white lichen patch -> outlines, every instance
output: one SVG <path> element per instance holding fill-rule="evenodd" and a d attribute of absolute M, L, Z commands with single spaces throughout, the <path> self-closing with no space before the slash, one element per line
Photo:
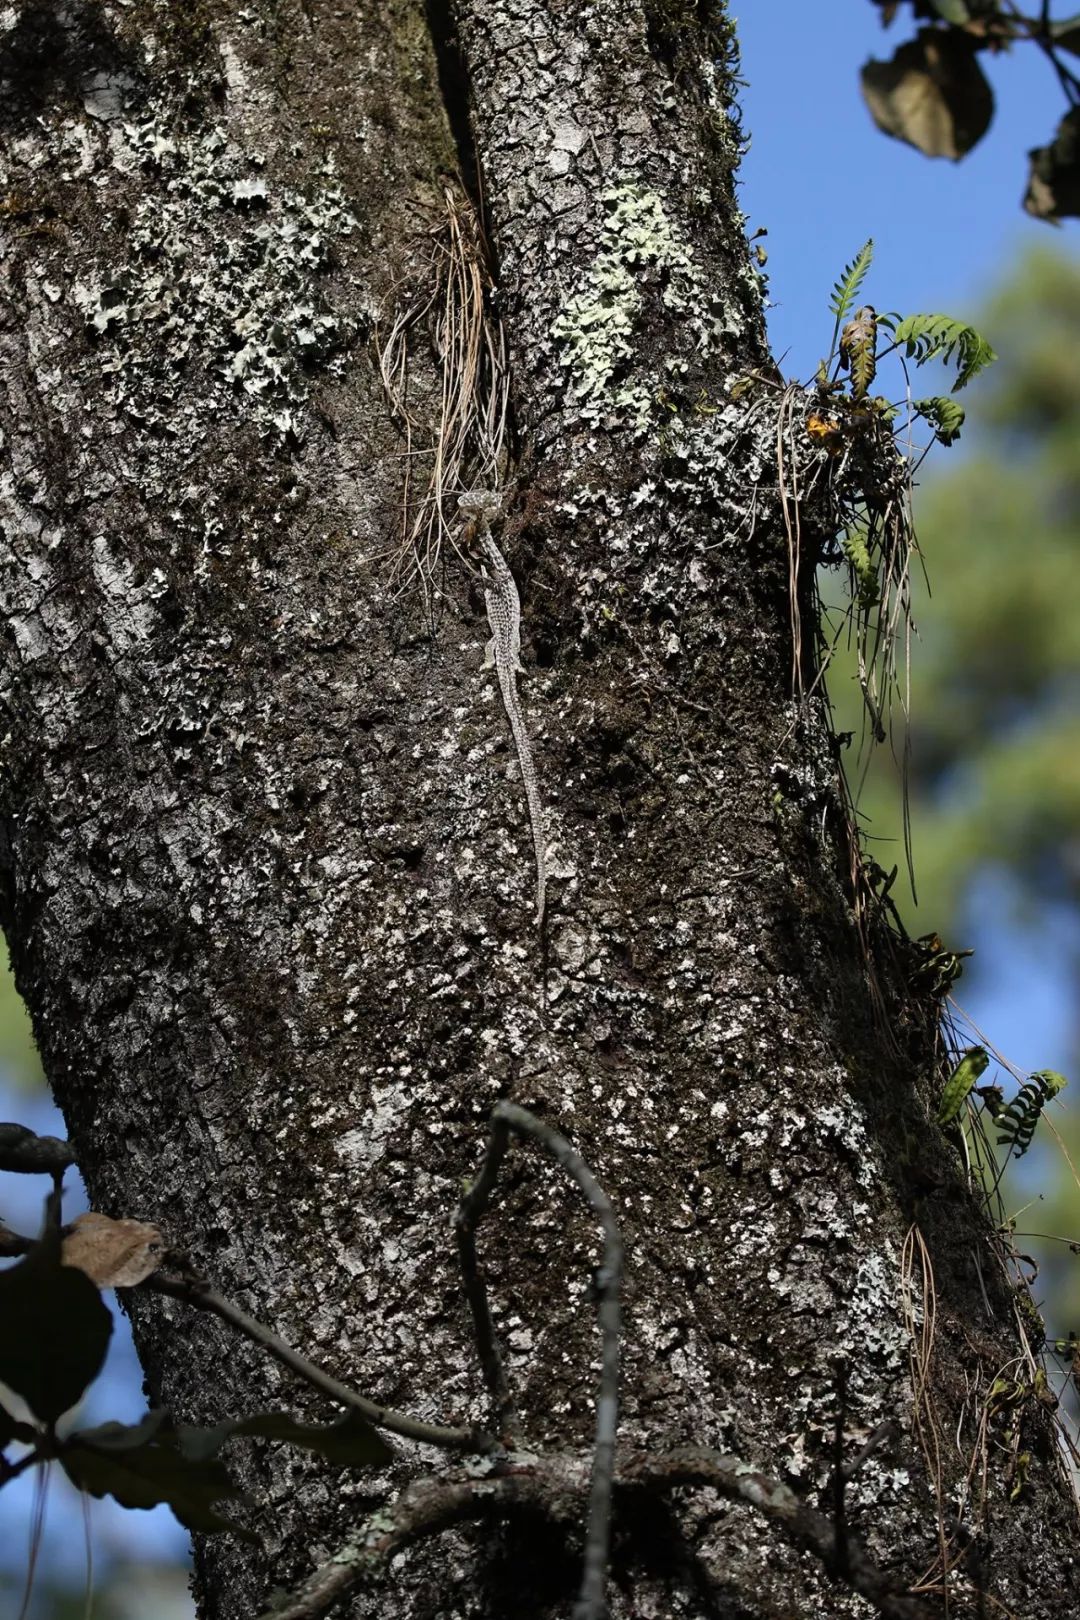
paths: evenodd
<path fill-rule="evenodd" d="M 853 1359 L 858 1366 L 897 1373 L 907 1365 L 908 1337 L 903 1320 L 901 1302 L 901 1271 L 899 1260 L 891 1243 L 885 1238 L 877 1250 L 872 1249 L 863 1256 L 840 1317 L 840 1326 L 844 1341 L 850 1347 Z"/>
<path fill-rule="evenodd" d="M 307 192 L 275 182 L 265 171 L 259 154 L 238 152 L 219 128 L 184 137 L 168 134 L 149 119 L 108 123 L 109 150 L 115 170 L 150 176 L 134 208 L 123 262 L 100 264 L 69 286 L 68 295 L 92 334 L 112 348 L 112 356 L 95 362 L 113 404 L 134 428 L 155 431 L 175 422 L 175 401 L 194 367 L 208 384 L 194 431 L 242 402 L 243 412 L 271 437 L 301 439 L 311 369 L 333 367 L 347 329 L 325 299 L 319 281 L 335 238 L 352 233 L 356 222 L 329 162 Z"/>
<path fill-rule="evenodd" d="M 337 1139 L 336 1148 L 343 1161 L 355 1167 L 369 1167 L 382 1158 L 395 1131 L 400 1130 L 404 1121 L 408 1119 L 415 1089 L 398 1081 L 372 1088 L 371 1104 L 361 1125 L 345 1132 Z"/>
<path fill-rule="evenodd" d="M 148 580 L 140 582 L 136 570 L 124 559 L 114 554 L 105 535 L 98 535 L 92 540 L 90 551 L 91 565 L 109 623 L 111 647 L 118 653 L 124 653 L 150 638 L 155 620 L 154 602 L 163 592 L 167 583 L 161 570 L 154 570 Z"/>
<path fill-rule="evenodd" d="M 910 1472 L 902 1466 L 891 1466 L 872 1456 L 849 1486 L 849 1500 L 853 1506 L 870 1507 L 898 1500 L 910 1492 L 912 1483 Z"/>
<path fill-rule="evenodd" d="M 551 330 L 559 346 L 559 359 L 568 372 L 574 400 L 586 420 L 597 423 L 612 417 L 640 429 L 654 412 L 654 390 L 639 381 L 618 381 L 618 372 L 635 360 L 635 340 L 646 284 L 657 284 L 663 308 L 697 319 L 713 338 L 717 330 L 706 314 L 711 302 L 690 252 L 669 217 L 660 196 L 632 180 L 609 188 L 601 198 L 606 211 L 599 250 L 578 288 L 570 296 Z"/>

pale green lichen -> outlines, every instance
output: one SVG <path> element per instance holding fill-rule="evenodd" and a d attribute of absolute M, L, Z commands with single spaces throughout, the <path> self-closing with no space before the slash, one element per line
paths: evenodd
<path fill-rule="evenodd" d="M 586 419 L 595 421 L 613 411 L 640 426 L 648 419 L 653 403 L 651 391 L 641 383 L 614 384 L 617 369 L 635 359 L 634 334 L 643 303 L 642 271 L 659 277 L 661 302 L 669 310 L 688 313 L 701 305 L 701 289 L 690 254 L 669 219 L 659 195 L 635 183 L 624 183 L 603 193 L 605 213 L 601 247 L 579 290 L 572 294 L 551 330 L 562 347 L 561 361 L 570 373 L 574 392 Z"/>

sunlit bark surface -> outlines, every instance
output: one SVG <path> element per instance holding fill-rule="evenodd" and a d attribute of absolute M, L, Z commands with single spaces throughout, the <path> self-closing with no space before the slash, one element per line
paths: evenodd
<path fill-rule="evenodd" d="M 866 1462 L 848 1491 L 850 1525 L 902 1584 L 918 1579 L 939 1552 L 934 1486 L 913 1431 L 901 1250 L 917 1218 L 937 1268 L 939 1467 L 948 1493 L 967 1475 L 980 1395 L 1015 1353 L 1011 1305 L 950 1150 L 928 1125 L 925 1019 L 901 1025 L 898 987 L 880 963 L 877 1012 L 851 907 L 834 759 L 817 699 L 794 704 L 789 555 L 778 495 L 777 392 L 735 379 L 768 366 L 758 281 L 732 190 L 741 138 L 733 105 L 730 28 L 720 11 L 649 0 L 646 5 L 199 3 L 12 6 L 0 16 L 3 607 L 0 900 L 45 1061 L 97 1207 L 158 1222 L 224 1292 L 378 1401 L 453 1424 L 487 1416 L 448 1225 L 493 1102 L 511 1098 L 574 1139 L 615 1202 L 627 1247 L 623 1433 L 657 1449 L 691 1443 L 740 1452 L 815 1501 L 833 1463 L 839 1362 L 850 1457 L 886 1416 L 899 1431 Z M 493 676 L 476 559 L 452 500 L 492 470 L 466 461 L 448 494 L 448 529 L 424 590 L 399 552 L 431 467 L 429 424 L 443 385 L 430 337 L 437 311 L 409 328 L 409 397 L 419 426 L 409 446 L 376 365 L 396 315 L 420 306 L 447 236 L 447 193 L 466 220 L 481 199 L 497 286 L 485 320 L 505 323 L 511 402 L 498 541 L 521 590 L 525 675 L 519 678 L 548 824 L 549 916 L 542 950 L 534 927 L 533 853 L 515 755 Z M 589 1289 L 594 1226 L 554 1167 L 516 1148 L 508 1195 L 482 1249 L 510 1371 L 532 1449 L 588 1451 L 596 1350 Z M 612 1615 L 846 1616 L 868 1611 L 748 1510 L 696 1496 L 617 1527 Z M 415 1474 L 440 1465 L 404 1445 L 387 1475 L 309 1469 L 278 1449 L 236 1456 L 264 1551 L 222 1537 L 198 1549 L 200 1612 L 214 1620 L 256 1615 Z M 580 1544 L 531 1520 L 523 1529 L 463 1528 L 409 1554 L 341 1613 L 416 1618 L 568 1613 Z M 1073 1528 L 1043 1415 L 1028 1413 L 1028 1488 L 1011 1502 L 995 1450 L 988 1483 L 991 1536 L 977 1543 L 995 1601 L 1029 1620 L 1080 1610 Z M 171 1301 L 135 1297 L 135 1327 L 155 1402 L 201 1421 L 267 1405 L 330 1417 L 330 1410 L 218 1325 Z M 804 529 L 803 680 L 813 679 L 809 597 L 815 534 Z M 919 1197 L 912 1152 L 945 1189 Z"/>

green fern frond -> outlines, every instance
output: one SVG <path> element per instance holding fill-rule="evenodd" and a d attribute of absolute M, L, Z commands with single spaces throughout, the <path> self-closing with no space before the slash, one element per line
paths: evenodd
<path fill-rule="evenodd" d="M 899 414 L 899 407 L 881 395 L 870 396 L 863 402 L 865 406 L 872 408 L 879 420 L 888 425 L 892 425 Z"/>
<path fill-rule="evenodd" d="M 983 1047 L 972 1047 L 963 1055 L 943 1089 L 937 1114 L 937 1123 L 942 1126 L 950 1125 L 957 1120 L 965 1102 L 975 1083 L 988 1066 L 989 1056 Z"/>
<path fill-rule="evenodd" d="M 998 1145 L 1008 1145 L 1016 1150 L 1016 1158 L 1027 1151 L 1045 1104 L 1066 1086 L 1067 1081 L 1059 1072 L 1047 1070 L 1033 1073 L 1029 1081 L 1022 1086 L 1014 1099 L 997 1116 L 996 1120 L 1000 1133 L 996 1138 Z"/>
<path fill-rule="evenodd" d="M 851 568 L 855 584 L 855 595 L 861 606 L 868 609 L 876 605 L 880 597 L 880 590 L 876 565 L 870 553 L 868 542 L 868 532 L 864 527 L 846 531 L 841 537 L 841 547 Z"/>
<path fill-rule="evenodd" d="M 935 396 L 912 401 L 912 409 L 931 426 L 936 437 L 942 445 L 950 445 L 958 438 L 966 416 L 965 409 L 948 396 Z"/>
<path fill-rule="evenodd" d="M 989 344 L 973 327 L 943 314 L 920 314 L 903 318 L 892 329 L 895 344 L 905 346 L 907 357 L 920 366 L 932 358 L 939 358 L 947 363 L 954 359 L 960 369 L 952 392 L 957 391 L 998 357 Z"/>
<path fill-rule="evenodd" d="M 871 265 L 873 254 L 873 239 L 868 239 L 854 259 L 845 268 L 841 277 L 835 285 L 830 308 L 839 324 L 851 310 L 862 282 Z"/>
<path fill-rule="evenodd" d="M 830 308 L 836 319 L 829 354 L 829 362 L 833 357 L 841 325 L 852 308 L 862 283 L 871 265 L 873 254 L 873 239 L 868 239 L 854 259 L 847 265 L 834 287 Z"/>

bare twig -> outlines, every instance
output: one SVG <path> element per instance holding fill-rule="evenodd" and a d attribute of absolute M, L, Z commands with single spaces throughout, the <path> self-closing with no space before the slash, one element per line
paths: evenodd
<path fill-rule="evenodd" d="M 456 1428 L 427 1423 L 373 1403 L 338 1381 L 293 1349 L 271 1330 L 251 1317 L 199 1278 L 186 1279 L 157 1272 L 141 1286 L 180 1300 L 198 1309 L 208 1311 L 228 1323 L 306 1382 L 338 1403 L 363 1415 L 375 1426 L 410 1440 L 452 1450 L 487 1453 L 498 1445 L 493 1436 L 478 1428 Z"/>
<path fill-rule="evenodd" d="M 518 1460 L 512 1456 L 482 1476 L 457 1474 L 451 1479 L 429 1478 L 415 1482 L 393 1503 L 371 1516 L 362 1529 L 281 1606 L 266 1613 L 261 1620 L 316 1620 L 359 1585 L 385 1572 L 393 1556 L 457 1523 L 483 1517 L 503 1518 L 516 1509 L 529 1508 L 557 1521 L 566 1520 L 568 1506 L 586 1490 L 586 1459 L 565 1454 Z M 617 1488 L 659 1493 L 685 1487 L 708 1487 L 725 1498 L 749 1504 L 783 1532 L 792 1543 L 816 1556 L 828 1572 L 872 1603 L 885 1620 L 932 1620 L 931 1612 L 918 1598 L 901 1592 L 857 1541 L 849 1536 L 842 1556 L 829 1517 L 805 1505 L 787 1486 L 763 1474 L 738 1457 L 693 1447 L 667 1453 L 636 1453 L 625 1459 L 614 1477 Z"/>
<path fill-rule="evenodd" d="M 35 1447 L 13 1462 L 9 1462 L 6 1457 L 0 1456 L 0 1488 L 39 1463 L 47 1463 L 49 1459 L 49 1453 Z"/>
<path fill-rule="evenodd" d="M 848 1536 L 842 1552 L 838 1545 L 833 1525 L 825 1515 L 807 1506 L 785 1485 L 757 1471 L 743 1459 L 700 1448 L 690 1447 L 664 1455 L 642 1453 L 626 1462 L 619 1470 L 619 1485 L 635 1482 L 665 1491 L 683 1485 L 712 1486 L 720 1495 L 748 1503 L 785 1532 L 792 1542 L 816 1555 L 828 1570 L 873 1604 L 887 1620 L 931 1620 L 930 1611 L 916 1598 L 898 1592 L 894 1581 L 883 1572 L 858 1541 Z"/>
<path fill-rule="evenodd" d="M 604 1259 L 594 1278 L 602 1347 L 591 1486 L 581 1593 L 574 1612 L 574 1620 L 599 1620 L 605 1611 L 604 1591 L 610 1542 L 611 1497 L 617 1427 L 622 1241 L 611 1203 L 583 1159 L 565 1137 L 519 1106 L 503 1101 L 493 1108 L 489 1141 L 480 1173 L 461 1202 L 455 1224 L 483 1368 L 501 1415 L 508 1413 L 508 1396 L 482 1278 L 476 1265 L 474 1233 L 491 1200 L 510 1131 L 538 1142 L 575 1181 L 599 1219 L 604 1235 Z"/>
<path fill-rule="evenodd" d="M 371 1402 L 309 1361 L 269 1329 L 213 1289 L 179 1256 L 172 1257 L 189 1274 L 175 1277 L 159 1271 L 145 1280 L 142 1287 L 177 1299 L 218 1316 L 262 1348 L 299 1377 L 341 1405 L 360 1413 L 372 1424 L 410 1440 L 452 1450 L 487 1453 L 497 1448 L 496 1438 L 480 1428 L 457 1428 L 427 1423 Z M 34 1247 L 34 1241 L 0 1224 L 0 1258 L 24 1254 Z"/>
<path fill-rule="evenodd" d="M 496 1430 L 505 1443 L 516 1445 L 521 1441 L 521 1425 L 507 1381 L 491 1315 L 487 1292 L 479 1267 L 475 1241 L 475 1232 L 493 1194 L 499 1170 L 509 1144 L 509 1126 L 499 1121 L 493 1121 L 485 1156 L 479 1172 L 462 1198 L 455 1216 L 454 1227 L 465 1293 L 471 1310 L 475 1337 L 484 1380 L 492 1401 Z"/>
<path fill-rule="evenodd" d="M 405 1548 L 431 1538 L 459 1522 L 489 1514 L 505 1513 L 521 1494 L 518 1480 L 504 1478 L 495 1480 L 472 1478 L 449 1480 L 429 1478 L 412 1483 L 396 1501 L 372 1515 L 361 1528 L 326 1564 L 320 1566 L 283 1604 L 267 1610 L 260 1620 L 318 1620 L 340 1599 L 364 1582 L 385 1571 L 392 1557 Z"/>

